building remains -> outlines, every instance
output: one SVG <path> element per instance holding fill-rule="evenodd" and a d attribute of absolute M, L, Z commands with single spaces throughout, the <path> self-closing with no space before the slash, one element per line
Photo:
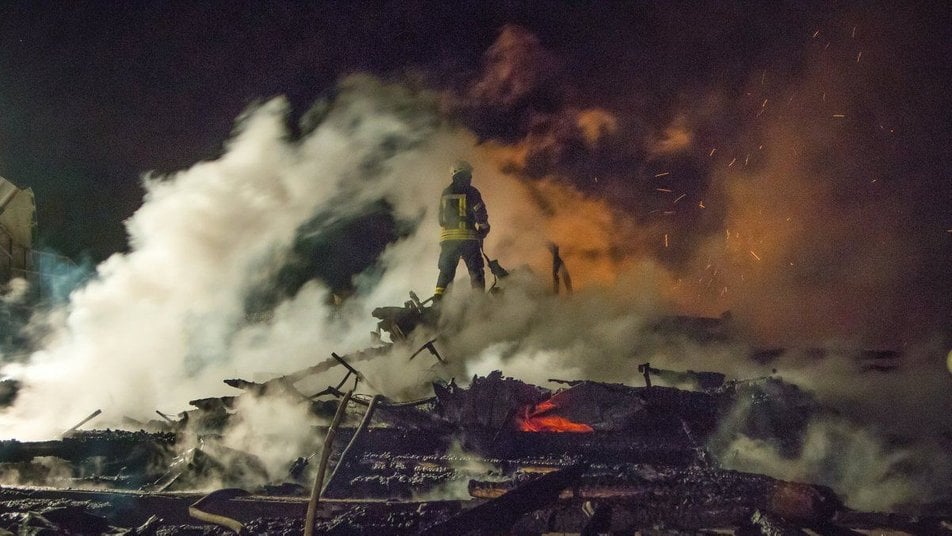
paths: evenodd
<path fill-rule="evenodd" d="M 34 271 L 33 248 L 36 217 L 34 194 L 30 188 L 22 189 L 0 176 L 0 285 L 8 283 L 11 279 L 19 277 L 28 278 Z"/>

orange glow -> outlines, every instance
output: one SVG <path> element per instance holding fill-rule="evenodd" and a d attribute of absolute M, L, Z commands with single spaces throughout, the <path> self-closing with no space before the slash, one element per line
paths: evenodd
<path fill-rule="evenodd" d="M 525 406 L 515 417 L 515 424 L 520 431 L 529 432 L 554 432 L 587 433 L 595 431 L 587 424 L 574 422 L 564 417 L 549 414 L 560 407 L 551 399 L 532 406 Z"/>

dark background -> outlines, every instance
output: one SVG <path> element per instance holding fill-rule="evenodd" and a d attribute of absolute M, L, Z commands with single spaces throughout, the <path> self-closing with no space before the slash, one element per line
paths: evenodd
<path fill-rule="evenodd" d="M 458 117 L 482 137 L 512 142 L 532 135 L 534 129 L 552 129 L 532 118 L 570 106 L 598 106 L 618 112 L 634 135 L 664 126 L 678 110 L 700 104 L 696 97 L 712 87 L 741 102 L 756 73 L 770 68 L 771 80 L 794 80 L 810 68 L 817 51 L 805 46 L 814 30 L 829 36 L 858 21 L 868 57 L 890 67 L 877 88 L 852 88 L 866 97 L 867 117 L 903 134 L 890 142 L 870 141 L 864 151 L 890 160 L 876 171 L 901 176 L 903 169 L 915 169 L 915 183 L 895 187 L 908 193 L 902 205 L 918 214 L 898 214 L 896 225 L 950 229 L 950 103 L 948 87 L 952 17 L 948 5 L 940 2 L 879 6 L 871 3 L 813 2 L 332 2 L 0 2 L 0 174 L 22 187 L 33 187 L 37 197 L 40 247 L 97 261 L 127 247 L 122 222 L 141 205 L 140 175 L 149 171 L 168 173 L 219 155 L 237 116 L 251 104 L 276 95 L 286 95 L 298 115 L 345 74 L 363 71 L 394 78 L 411 74 L 438 89 L 462 96 Z M 536 88 L 513 103 L 473 103 L 470 89 L 487 62 L 487 53 L 506 24 L 516 25 L 535 37 L 545 54 L 537 58 Z M 632 195 L 610 180 L 643 166 L 644 152 L 618 146 L 601 147 L 595 156 L 567 143 L 565 149 L 538 153 L 521 172 L 536 177 L 556 168 L 588 189 L 592 172 L 605 177 L 610 195 L 623 201 Z M 722 112 L 701 135 L 712 139 L 735 136 L 743 120 L 734 112 Z M 698 176 L 707 173 L 690 162 L 671 162 Z"/>

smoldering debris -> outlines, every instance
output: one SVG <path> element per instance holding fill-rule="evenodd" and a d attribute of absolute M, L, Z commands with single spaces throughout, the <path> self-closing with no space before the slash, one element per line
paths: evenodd
<path fill-rule="evenodd" d="M 952 497 L 940 496 L 884 514 L 847 507 L 839 491 L 816 482 L 777 479 L 768 475 L 730 469 L 729 453 L 741 438 L 773 446 L 778 456 L 795 459 L 810 447 L 812 424 L 836 415 L 805 391 L 777 377 L 732 380 L 719 373 L 666 370 L 643 363 L 644 386 L 582 380 L 553 380 L 554 389 L 506 377 L 498 370 L 465 383 L 436 381 L 428 397 L 404 402 L 368 393 L 361 367 L 393 350 L 415 359 L 430 345 L 433 363 L 454 359 L 439 350 L 440 339 L 429 340 L 415 352 L 399 330 L 397 341 L 354 354 L 336 355 L 299 371 L 262 382 L 231 378 L 224 381 L 239 393 L 193 400 L 188 411 L 138 423 L 139 431 L 75 429 L 62 438 L 34 442 L 0 441 L 0 470 L 5 482 L 0 494 L 0 528 L 13 531 L 41 529 L 63 534 L 78 525 L 113 534 L 227 534 L 300 534 L 310 508 L 314 534 L 464 534 L 625 533 L 663 529 L 680 533 L 718 529 L 739 534 L 768 534 L 780 530 L 846 533 L 857 530 L 886 529 L 918 533 L 944 530 L 952 520 Z M 255 420 L 250 414 L 258 407 L 269 407 L 274 421 L 289 411 L 306 430 L 300 456 L 278 443 L 251 451 L 234 448 L 233 431 Z M 308 380 L 325 371 L 339 372 L 340 381 L 313 392 Z M 262 459 L 270 449 L 285 457 L 280 464 Z M 665 386 L 665 379 L 694 386 L 691 390 Z M 325 468 L 315 496 L 308 490 Z"/>

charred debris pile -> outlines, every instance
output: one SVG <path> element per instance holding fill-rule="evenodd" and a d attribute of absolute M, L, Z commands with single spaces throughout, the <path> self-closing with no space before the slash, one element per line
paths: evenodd
<path fill-rule="evenodd" d="M 405 403 L 357 393 L 351 387 L 360 384 L 359 364 L 387 350 L 385 345 L 355 354 L 332 357 L 312 367 L 262 383 L 238 379 L 225 380 L 237 394 L 191 401 L 191 410 L 130 426 L 138 431 L 70 429 L 59 439 L 38 442 L 0 441 L 0 475 L 7 484 L 0 488 L 0 534 L 325 534 L 329 535 L 662 534 L 857 534 L 884 529 L 914 534 L 952 534 L 952 517 L 948 507 L 900 514 L 849 510 L 830 488 L 725 469 L 712 452 L 722 433 L 722 423 L 740 401 L 750 407 L 734 430 L 777 446 L 785 454 L 797 456 L 808 421 L 823 410 L 809 394 L 775 377 L 739 381 L 714 372 L 665 371 L 643 363 L 644 385 L 635 386 L 587 381 L 555 380 L 553 390 L 494 373 L 463 384 L 436 382 L 429 398 Z M 311 427 L 315 450 L 311 456 L 288 460 L 286 473 L 274 479 L 255 455 L 225 447 L 221 439 L 230 422 L 240 418 L 240 397 L 283 397 L 301 404 L 329 425 Z M 429 318 L 433 311 L 415 299 L 404 306 L 376 310 L 381 329 L 397 340 Z M 342 372 L 343 380 L 311 396 L 295 386 L 304 379 L 333 368 Z M 433 340 L 410 358 L 444 360 Z M 682 385 L 694 383 L 693 391 L 658 385 L 658 378 Z"/>

